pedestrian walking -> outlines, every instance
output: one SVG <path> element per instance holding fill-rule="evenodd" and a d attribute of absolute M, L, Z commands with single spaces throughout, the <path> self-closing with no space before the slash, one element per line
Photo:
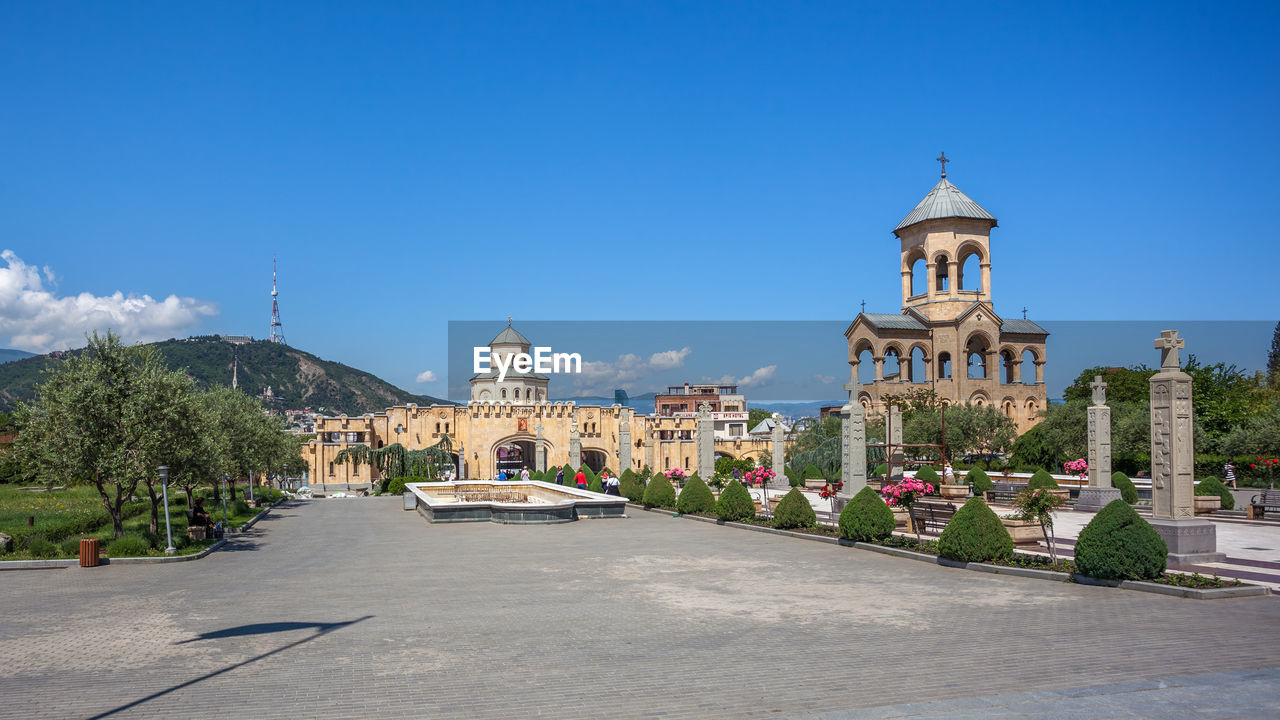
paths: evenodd
<path fill-rule="evenodd" d="M 558 467 L 556 477 L 555 483 L 559 485 L 564 485 L 564 472 L 563 467 Z"/>
<path fill-rule="evenodd" d="M 585 475 L 580 468 L 574 478 L 577 487 L 584 490 L 587 489 L 587 483 Z"/>
<path fill-rule="evenodd" d="M 530 474 L 527 466 L 522 468 L 520 475 L 520 481 L 525 482 L 530 481 Z"/>
<path fill-rule="evenodd" d="M 608 476 L 604 493 L 611 495 L 620 496 L 620 478 L 613 476 Z"/>
<path fill-rule="evenodd" d="M 1225 482 L 1230 484 L 1233 489 L 1237 489 L 1237 482 L 1235 472 L 1235 465 L 1233 461 L 1228 460 L 1224 467 L 1224 478 Z"/>

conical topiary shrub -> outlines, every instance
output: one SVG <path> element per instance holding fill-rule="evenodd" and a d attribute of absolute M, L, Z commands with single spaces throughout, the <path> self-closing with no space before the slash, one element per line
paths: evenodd
<path fill-rule="evenodd" d="M 755 505 L 748 491 L 738 480 L 731 480 L 719 497 L 714 508 L 716 516 L 720 519 L 726 521 L 735 521 L 753 519 L 755 515 Z"/>
<path fill-rule="evenodd" d="M 803 470 L 803 475 L 801 479 L 805 480 L 812 479 L 826 479 L 824 474 L 815 464 L 807 464 Z"/>
<path fill-rule="evenodd" d="M 961 562 L 982 562 L 1009 557 L 1013 551 L 1013 541 L 1000 519 L 985 503 L 981 498 L 974 497 L 969 499 L 961 509 L 957 511 L 940 535 L 938 543 L 939 553 L 942 557 Z"/>
<path fill-rule="evenodd" d="M 1221 497 L 1221 508 L 1227 510 L 1234 509 L 1234 497 L 1225 485 L 1222 480 L 1216 477 L 1209 477 L 1199 482 L 1195 488 L 1194 494 L 1200 496 L 1209 496 L 1216 495 Z"/>
<path fill-rule="evenodd" d="M 872 471 L 871 476 L 873 478 L 884 478 L 888 472 L 888 465 L 884 463 L 881 463 L 876 465 Z"/>
<path fill-rule="evenodd" d="M 711 513 L 715 505 L 715 498 L 710 489 L 696 471 L 686 482 L 679 495 L 676 506 L 678 512 L 688 514 L 706 514 Z"/>
<path fill-rule="evenodd" d="M 619 492 L 630 501 L 635 502 L 639 502 L 643 498 L 644 486 L 641 482 L 636 474 L 632 470 L 628 469 L 621 474 L 620 481 Z"/>
<path fill-rule="evenodd" d="M 980 497 L 986 492 L 993 490 L 993 482 L 985 471 L 980 468 L 974 468 L 969 470 L 965 477 L 965 483 L 973 487 L 975 495 Z"/>
<path fill-rule="evenodd" d="M 641 502 L 647 507 L 655 507 L 674 510 L 677 499 L 674 489 L 667 477 L 658 474 L 651 479 L 644 491 Z"/>
<path fill-rule="evenodd" d="M 575 478 L 576 470 L 570 465 L 567 462 L 563 467 L 564 476 L 563 481 L 566 486 L 576 487 L 575 482 Z"/>
<path fill-rule="evenodd" d="M 1082 529 L 1074 549 L 1076 566 L 1081 573 L 1095 578 L 1113 580 L 1140 580 L 1158 578 L 1166 569 L 1167 546 L 1157 532 L 1126 503 L 1121 499 L 1110 502 Z"/>
<path fill-rule="evenodd" d="M 798 488 L 792 488 L 782 499 L 774 512 L 773 521 L 773 527 L 782 529 L 803 528 L 810 528 L 816 525 L 816 516 L 813 509 L 808 500 Z"/>
<path fill-rule="evenodd" d="M 851 541 L 870 542 L 888 538 L 892 533 L 896 523 L 894 514 L 878 493 L 869 487 L 864 487 L 846 504 L 839 517 L 838 524 L 841 537 Z"/>
<path fill-rule="evenodd" d="M 804 487 L 804 473 L 802 469 L 793 467 L 787 467 L 786 471 L 786 475 L 788 479 L 788 483 L 790 487 Z"/>
<path fill-rule="evenodd" d="M 1123 498 L 1125 502 L 1131 505 L 1137 503 L 1139 498 L 1136 488 L 1128 476 L 1121 472 L 1117 471 L 1112 474 L 1111 478 L 1112 486 L 1120 490 Z"/>
<path fill-rule="evenodd" d="M 1041 488 L 1052 489 L 1058 489 L 1059 485 L 1049 472 L 1043 469 L 1038 469 L 1031 477 L 1028 482 L 1028 489 L 1032 490 Z"/>

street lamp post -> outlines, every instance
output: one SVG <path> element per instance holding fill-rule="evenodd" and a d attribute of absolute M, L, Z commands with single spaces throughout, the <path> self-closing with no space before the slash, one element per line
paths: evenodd
<path fill-rule="evenodd" d="M 286 462 L 283 466 L 284 473 L 283 482 L 280 487 L 282 489 L 289 484 L 288 468 L 288 464 Z"/>
<path fill-rule="evenodd" d="M 222 528 L 225 535 L 227 528 L 227 510 L 226 506 L 227 484 L 228 476 L 224 475 L 222 483 L 221 501 L 223 516 Z"/>
<path fill-rule="evenodd" d="M 250 472 L 249 477 L 249 485 L 250 503 L 254 502 L 254 482 L 252 472 Z"/>
<path fill-rule="evenodd" d="M 167 487 L 169 476 L 169 467 L 163 465 L 158 468 L 159 476 L 162 487 L 162 493 L 165 511 L 165 516 L 167 543 L 167 547 L 165 550 L 165 555 L 172 555 L 176 553 L 172 538 L 169 507 L 167 497 Z"/>

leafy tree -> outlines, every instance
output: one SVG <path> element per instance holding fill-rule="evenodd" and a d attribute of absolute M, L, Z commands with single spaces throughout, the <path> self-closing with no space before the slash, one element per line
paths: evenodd
<path fill-rule="evenodd" d="M 1280 388 L 1280 322 L 1278 322 L 1274 331 L 1268 357 L 1267 369 L 1268 375 L 1268 385 L 1273 389 Z"/>
<path fill-rule="evenodd" d="M 66 357 L 38 387 L 35 403 L 19 405 L 18 420 L 24 429 L 14 446 L 28 464 L 48 479 L 91 484 L 97 491 L 111 519 L 114 537 L 123 536 L 123 507 L 144 477 L 148 477 L 165 459 L 167 438 L 159 421 L 172 411 L 174 383 L 168 381 L 167 372 L 155 350 L 144 346 L 126 346 L 110 331 L 103 337 L 95 332 L 84 352 Z"/>
<path fill-rule="evenodd" d="M 747 429 L 752 430 L 763 421 L 772 417 L 772 413 L 770 411 L 757 408 L 753 408 L 748 411 Z"/>

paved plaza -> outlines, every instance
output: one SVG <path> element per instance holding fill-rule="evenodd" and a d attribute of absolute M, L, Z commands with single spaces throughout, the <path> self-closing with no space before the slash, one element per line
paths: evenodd
<path fill-rule="evenodd" d="M 179 717 L 299 718 L 394 717 L 704 718 L 1075 717 L 1255 717 L 1280 715 L 1280 597 L 1203 601 L 950 569 L 854 549 L 633 511 L 630 518 L 545 526 L 431 525 L 390 497 L 286 503 L 219 552 L 194 563 L 0 572 L 0 718 Z"/>

